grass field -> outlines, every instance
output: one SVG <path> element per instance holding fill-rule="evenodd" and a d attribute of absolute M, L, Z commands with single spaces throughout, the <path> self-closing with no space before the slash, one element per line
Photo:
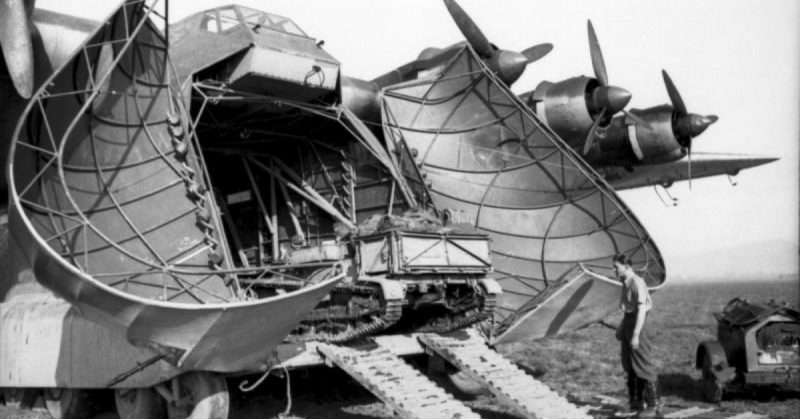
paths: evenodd
<path fill-rule="evenodd" d="M 692 284 L 681 283 L 668 285 L 653 296 L 655 310 L 651 312 L 655 334 L 657 361 L 662 392 L 666 403 L 670 405 L 712 407 L 703 401 L 699 373 L 694 367 L 696 347 L 702 340 L 716 339 L 716 322 L 712 315 L 734 297 L 746 298 L 752 301 L 766 301 L 773 299 L 797 305 L 800 291 L 800 281 L 785 281 L 716 282 Z M 500 349 L 563 395 L 589 401 L 597 393 L 626 400 L 624 376 L 619 365 L 619 343 L 615 340 L 613 331 L 600 325 L 559 337 L 510 345 Z M 734 412 L 750 411 L 768 415 L 774 418 L 800 418 L 800 393 L 778 393 L 768 390 L 752 395 L 739 395 L 723 400 L 718 409 Z M 609 318 L 609 323 L 618 324 L 620 315 Z"/>
<path fill-rule="evenodd" d="M 740 297 L 756 301 L 779 300 L 797 304 L 800 291 L 800 282 L 794 280 L 778 282 L 763 281 L 689 284 L 682 283 L 670 284 L 653 296 L 655 310 L 651 312 L 654 327 L 661 386 L 665 404 L 683 407 L 714 407 L 732 414 L 749 411 L 781 419 L 800 419 L 800 393 L 765 391 L 726 398 L 718 407 L 705 403 L 702 398 L 699 372 L 693 368 L 696 348 L 701 341 L 715 338 L 716 325 L 712 313 L 720 310 L 731 298 Z M 626 400 L 624 378 L 618 359 L 619 343 L 614 339 L 613 331 L 601 326 L 594 326 L 554 338 L 505 345 L 497 349 L 561 394 L 577 400 L 591 401 L 596 394 Z M 313 418 L 361 419 L 393 417 L 390 410 L 338 370 L 323 368 L 304 373 L 296 372 L 291 375 L 293 406 L 288 419 Z M 287 405 L 284 382 L 277 378 L 270 378 L 256 391 L 245 396 L 236 390 L 232 393 L 233 419 L 258 419 L 278 417 Z M 486 395 L 466 402 L 474 410 L 487 419 L 510 419 L 517 417 Z M 33 412 L 22 412 L 0 407 L 0 418 L 25 419 L 48 419 L 48 414 Z M 619 321 L 619 314 L 608 319 L 613 325 Z M 231 380 L 228 385 L 232 389 L 240 382 Z"/>

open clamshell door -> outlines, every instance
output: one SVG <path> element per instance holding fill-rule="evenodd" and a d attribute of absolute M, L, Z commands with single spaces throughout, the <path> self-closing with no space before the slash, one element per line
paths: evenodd
<path fill-rule="evenodd" d="M 551 130 L 547 127 L 497 79 L 468 46 L 454 56 L 438 77 L 390 86 L 383 91 L 382 108 L 385 133 L 391 144 L 405 144 L 415 158 L 437 208 L 459 214 L 471 224 L 490 235 L 492 242 L 493 275 L 503 289 L 491 334 L 493 342 L 507 342 L 524 338 L 545 336 L 577 329 L 601 320 L 617 308 L 621 288 L 614 284 L 611 258 L 618 253 L 628 254 L 634 262 L 634 269 L 655 289 L 665 281 L 662 256 L 641 224 L 603 179 Z"/>
<path fill-rule="evenodd" d="M 221 229 L 220 218 L 183 99 L 175 87 L 175 74 L 169 58 L 167 40 L 150 18 L 160 15 L 142 1 L 128 1 L 117 10 L 59 71 L 54 74 L 33 97 L 14 133 L 9 174 L 12 204 L 8 223 L 14 243 L 24 255 L 23 269 L 32 272 L 38 281 L 72 304 L 89 320 L 122 329 L 132 344 L 151 349 L 184 370 L 232 372 L 260 368 L 289 333 L 327 294 L 344 275 L 333 275 L 310 286 L 281 295 L 260 298 L 239 286 L 238 275 L 244 272 L 231 266 L 230 253 Z M 269 266 L 250 267 L 248 273 L 269 271 Z"/>

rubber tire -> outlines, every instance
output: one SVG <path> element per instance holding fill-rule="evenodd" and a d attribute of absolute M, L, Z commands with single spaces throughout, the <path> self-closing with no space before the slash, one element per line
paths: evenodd
<path fill-rule="evenodd" d="M 91 407 L 86 392 L 79 389 L 55 388 L 43 388 L 43 395 L 44 403 L 47 411 L 53 419 L 82 419 L 88 417 Z"/>
<path fill-rule="evenodd" d="M 2 394 L 5 406 L 16 409 L 30 409 L 34 406 L 39 395 L 38 389 L 26 388 L 1 388 Z"/>
<path fill-rule="evenodd" d="M 228 419 L 230 407 L 229 401 L 230 399 L 226 381 L 223 377 L 217 374 L 206 372 L 189 372 L 178 377 L 181 396 L 191 408 L 191 412 L 172 403 L 168 403 L 167 414 L 168 419 Z"/>
<path fill-rule="evenodd" d="M 720 383 L 716 376 L 712 371 L 714 367 L 711 362 L 711 356 L 706 355 L 703 360 L 703 366 L 702 370 L 703 378 L 703 394 L 705 400 L 711 403 L 720 403 L 724 394 L 724 385 Z"/>
<path fill-rule="evenodd" d="M 120 419 L 163 419 L 166 411 L 164 400 L 153 388 L 137 388 L 135 389 L 116 389 L 114 393 L 116 411 Z"/>

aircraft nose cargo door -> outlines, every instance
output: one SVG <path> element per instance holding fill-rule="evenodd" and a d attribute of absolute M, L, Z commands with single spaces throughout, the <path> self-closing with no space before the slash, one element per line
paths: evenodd
<path fill-rule="evenodd" d="M 240 269 L 233 268 L 215 202 L 183 101 L 173 84 L 174 78 L 164 37 L 151 20 L 152 10 L 138 2 L 126 3 L 92 36 L 76 55 L 35 94 L 17 128 L 12 146 L 10 230 L 37 280 L 77 307 L 86 318 L 126 330 L 128 341 L 165 355 L 167 360 L 185 370 L 240 371 L 259 366 L 297 323 L 330 291 L 342 276 L 335 274 L 321 282 L 283 295 L 259 298 L 239 287 Z"/>
<path fill-rule="evenodd" d="M 470 224 L 490 235 L 495 280 L 504 288 L 498 302 L 493 341 L 500 342 L 551 335 L 577 329 L 604 318 L 618 307 L 620 287 L 613 278 L 611 260 L 615 254 L 624 253 L 631 257 L 635 269 L 653 289 L 658 287 L 666 280 L 662 257 L 644 228 L 609 186 L 567 145 L 548 128 L 493 75 L 468 46 L 448 63 L 440 77 L 390 86 L 383 91 L 382 106 L 385 132 L 390 142 L 407 144 L 427 182 L 437 208 L 463 214 Z"/>
<path fill-rule="evenodd" d="M 182 68 L 177 71 L 183 75 L 197 72 L 202 80 L 213 81 L 212 85 L 228 87 L 237 91 L 308 102 L 329 96 L 336 91 L 339 81 L 340 63 L 321 47 L 321 43 L 310 37 L 289 18 L 239 5 L 228 5 L 197 13 L 184 19 L 170 28 L 172 51 Z M 217 65 L 222 59 L 228 59 L 236 65 Z M 270 108 L 271 112 L 282 112 L 282 109 Z"/>

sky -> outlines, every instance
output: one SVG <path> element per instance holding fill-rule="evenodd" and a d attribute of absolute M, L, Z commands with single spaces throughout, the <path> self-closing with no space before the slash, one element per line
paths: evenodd
<path fill-rule="evenodd" d="M 585 20 L 592 19 L 603 52 L 610 82 L 634 93 L 629 107 L 648 107 L 669 102 L 660 72 L 666 68 L 678 88 L 690 112 L 718 115 L 721 119 L 693 142 L 693 151 L 740 153 L 781 157 L 778 162 L 741 172 L 734 188 L 725 176 L 695 180 L 690 191 L 686 183 L 676 183 L 669 192 L 680 200 L 678 207 L 666 207 L 651 188 L 619 192 L 653 237 L 665 258 L 669 277 L 694 278 L 798 272 L 798 242 L 800 211 L 800 30 L 800 2 L 793 0 L 648 0 L 550 0 L 498 1 L 458 0 L 492 42 L 501 48 L 518 51 L 546 41 L 556 46 L 548 56 L 531 65 L 511 89 L 518 93 L 534 89 L 541 80 L 553 81 L 592 73 Z M 342 73 L 369 80 L 413 59 L 428 46 L 444 47 L 463 39 L 441 0 L 239 0 L 240 4 L 292 18 L 308 35 L 325 41 L 324 48 L 342 63 Z M 173 22 L 194 12 L 230 3 L 211 0 L 170 1 L 170 17 Z M 40 1 L 36 6 L 57 9 L 69 2 Z M 97 8 L 86 8 L 99 19 L 108 3 L 100 0 Z M 707 255 L 714 263 L 697 263 Z"/>

